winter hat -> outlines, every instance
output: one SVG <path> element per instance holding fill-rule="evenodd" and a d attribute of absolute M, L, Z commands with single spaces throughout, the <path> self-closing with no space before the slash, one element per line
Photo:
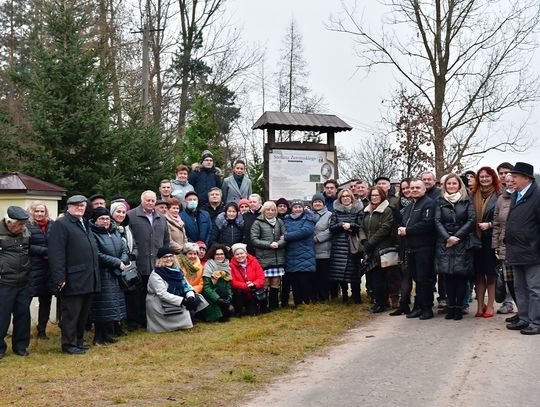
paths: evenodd
<path fill-rule="evenodd" d="M 248 205 L 249 207 L 249 201 L 250 200 L 244 198 L 240 199 L 238 203 L 238 207 L 239 207 L 243 205 Z"/>
<path fill-rule="evenodd" d="M 233 255 L 234 255 L 237 250 L 245 250 L 243 251 L 247 252 L 247 245 L 243 243 L 236 243 L 231 246 L 231 251 Z"/>
<path fill-rule="evenodd" d="M 239 210 L 238 205 L 234 202 L 230 202 L 225 205 L 223 212 L 227 212 L 227 211 L 229 208 L 230 207 L 234 208 L 236 211 L 237 213 Z"/>
<path fill-rule="evenodd" d="M 199 248 L 199 247 L 196 243 L 190 242 L 186 243 L 185 242 L 183 249 L 182 248 L 182 253 L 186 254 L 187 253 L 190 251 L 198 252 Z"/>
<path fill-rule="evenodd" d="M 286 205 L 289 209 L 290 207 L 288 200 L 282 197 L 275 201 L 276 206 L 281 205 L 279 204 L 283 204 Z"/>
<path fill-rule="evenodd" d="M 207 246 L 205 242 L 200 240 L 198 241 L 195 242 L 195 244 L 199 247 L 197 248 L 205 247 L 203 248 L 207 249 Z"/>
<path fill-rule="evenodd" d="M 99 193 L 91 195 L 88 199 L 89 202 L 92 202 L 97 199 L 101 199 L 105 200 L 105 196 L 103 194 Z"/>
<path fill-rule="evenodd" d="M 173 254 L 174 256 L 174 252 L 170 247 L 166 246 L 165 247 L 161 247 L 157 252 L 157 258 L 160 259 L 164 256 L 168 254 Z"/>
<path fill-rule="evenodd" d="M 207 159 L 208 157 L 213 159 L 213 153 L 208 150 L 204 150 L 201 155 L 201 157 L 200 162 L 202 163 L 206 157 Z"/>
<path fill-rule="evenodd" d="M 110 206 L 110 214 L 112 215 L 118 208 L 119 207 L 123 206 L 126 210 L 127 212 L 127 208 L 125 203 L 124 202 L 116 201 L 118 202 L 113 202 Z"/>
<path fill-rule="evenodd" d="M 299 206 L 304 207 L 304 201 L 300 199 L 293 199 L 291 202 L 291 208 L 295 206 L 296 205 L 301 205 Z"/>
<path fill-rule="evenodd" d="M 92 220 L 96 221 L 99 217 L 104 216 L 109 216 L 110 218 L 110 214 L 109 212 L 106 208 L 102 207 L 98 207 L 92 211 Z"/>
<path fill-rule="evenodd" d="M 317 193 L 313 195 L 311 202 L 313 203 L 313 202 L 318 200 L 323 202 L 323 204 L 325 203 L 325 199 L 323 194 L 321 193 Z"/>
<path fill-rule="evenodd" d="M 184 199 L 185 201 L 189 196 L 194 195 L 198 198 L 199 198 L 198 194 L 194 191 L 189 191 L 185 194 Z"/>

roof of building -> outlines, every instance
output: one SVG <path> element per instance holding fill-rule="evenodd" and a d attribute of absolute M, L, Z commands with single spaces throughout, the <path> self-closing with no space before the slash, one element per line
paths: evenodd
<path fill-rule="evenodd" d="M 61 187 L 56 185 L 33 177 L 19 172 L 12 172 L 10 173 L 4 173 L 0 175 L 0 194 L 11 193 L 22 193 L 61 196 L 66 195 L 67 189 Z"/>
<path fill-rule="evenodd" d="M 352 130 L 352 127 L 335 115 L 323 114 L 309 114 L 299 113 L 277 112 L 267 111 L 258 119 L 252 127 L 254 129 L 296 130 L 326 132 L 336 132 Z"/>

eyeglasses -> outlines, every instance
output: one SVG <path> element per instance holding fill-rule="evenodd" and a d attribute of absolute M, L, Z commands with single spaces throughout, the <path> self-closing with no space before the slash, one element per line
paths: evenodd
<path fill-rule="evenodd" d="M 345 194 L 341 196 L 343 197 L 341 198 L 351 198 L 351 195 L 347 194 Z"/>
<path fill-rule="evenodd" d="M 174 255 L 172 254 L 169 254 L 165 255 L 161 258 L 164 259 L 170 259 L 174 258 Z"/>

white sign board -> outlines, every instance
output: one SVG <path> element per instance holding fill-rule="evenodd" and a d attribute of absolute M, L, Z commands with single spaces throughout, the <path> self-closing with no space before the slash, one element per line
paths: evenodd
<path fill-rule="evenodd" d="M 281 197 L 288 199 L 296 199 L 311 200 L 313 194 L 322 191 L 322 184 L 329 179 L 335 179 L 336 175 L 335 160 L 335 151 L 292 150 L 290 149 L 269 149 L 269 200 L 275 200 Z"/>

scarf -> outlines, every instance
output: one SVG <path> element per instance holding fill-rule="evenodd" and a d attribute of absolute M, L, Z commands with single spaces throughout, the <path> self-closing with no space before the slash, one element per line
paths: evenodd
<path fill-rule="evenodd" d="M 172 294 L 180 296 L 184 296 L 184 276 L 180 269 L 176 268 L 160 267 L 156 267 L 154 270 L 163 280 L 167 282 L 168 286 L 167 291 Z"/>
<path fill-rule="evenodd" d="M 298 214 L 293 214 L 292 212 L 289 216 L 293 219 L 295 220 L 301 217 L 304 213 L 302 212 Z"/>
<path fill-rule="evenodd" d="M 213 285 L 215 286 L 220 278 L 226 281 L 231 281 L 232 277 L 231 276 L 231 270 L 229 266 L 229 260 L 225 259 L 225 261 L 221 263 L 217 263 L 215 260 L 211 259 L 206 262 L 204 269 L 203 277 L 211 278 Z"/>
<path fill-rule="evenodd" d="M 486 209 L 488 204 L 491 197 L 495 192 L 495 187 L 492 185 L 488 187 L 480 187 L 474 195 L 474 204 L 476 212 L 476 234 L 478 238 L 481 238 L 482 232 L 478 226 L 478 223 L 481 223 Z"/>
<path fill-rule="evenodd" d="M 49 221 L 49 219 L 47 218 L 45 218 L 41 220 L 35 220 L 36 225 L 37 224 L 44 234 L 46 233 L 46 228 Z"/>
<path fill-rule="evenodd" d="M 445 191 L 443 194 L 444 198 L 445 199 L 452 204 L 454 204 L 455 205 L 462 197 L 461 193 L 459 191 L 455 193 L 450 194 Z"/>
<path fill-rule="evenodd" d="M 244 175 L 239 175 L 233 174 L 233 177 L 237 184 L 239 189 L 240 189 L 243 181 Z"/>
<path fill-rule="evenodd" d="M 277 222 L 277 218 L 275 217 L 271 218 L 265 218 L 265 219 L 271 226 L 275 226 L 276 222 Z"/>
<path fill-rule="evenodd" d="M 187 276 L 189 280 L 196 278 L 201 266 L 200 259 L 197 258 L 194 264 L 190 263 L 186 255 L 181 254 L 177 256 L 177 257 L 179 261 L 181 269 L 185 271 Z"/>
<path fill-rule="evenodd" d="M 401 207 L 404 208 L 408 206 L 411 202 L 410 200 L 404 197 L 401 197 L 400 200 Z"/>

